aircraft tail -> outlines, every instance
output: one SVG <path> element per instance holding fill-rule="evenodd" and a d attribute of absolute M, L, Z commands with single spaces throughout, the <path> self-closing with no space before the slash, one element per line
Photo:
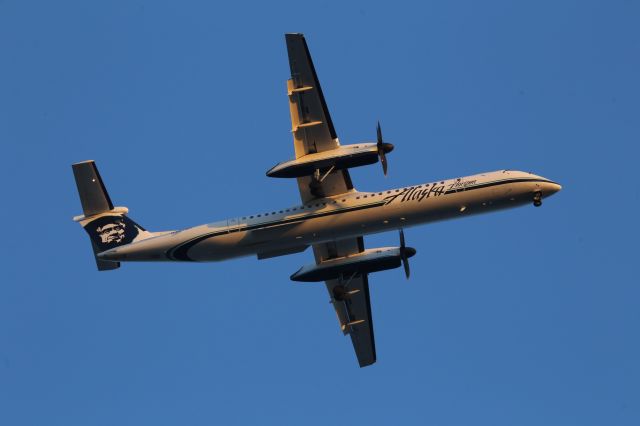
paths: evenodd
<path fill-rule="evenodd" d="M 78 221 L 88 234 L 91 240 L 98 270 L 110 270 L 119 268 L 120 263 L 98 259 L 97 254 L 107 250 L 152 236 L 152 234 L 126 216 L 129 210 L 125 207 L 114 207 L 96 166 L 94 161 L 90 160 L 71 165 L 74 175 L 84 215 L 74 217 L 74 221 Z"/>

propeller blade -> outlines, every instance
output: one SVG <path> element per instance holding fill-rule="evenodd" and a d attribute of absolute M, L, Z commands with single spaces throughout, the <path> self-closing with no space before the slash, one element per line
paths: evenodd
<path fill-rule="evenodd" d="M 416 254 L 416 250 L 411 247 L 406 247 L 404 234 L 403 229 L 400 229 L 400 255 L 401 259 L 405 272 L 406 278 L 409 279 L 410 275 L 410 268 L 408 259 Z"/>
<path fill-rule="evenodd" d="M 387 176 L 388 167 L 388 163 L 386 157 L 386 149 L 389 149 L 384 145 L 381 129 L 380 123 L 378 120 L 376 129 L 377 137 L 377 149 L 380 160 L 382 165 L 383 171 L 384 176 Z"/>
<path fill-rule="evenodd" d="M 408 280 L 410 277 L 410 269 L 408 259 L 405 257 L 402 258 L 402 259 L 406 277 Z"/>
<path fill-rule="evenodd" d="M 404 233 L 402 229 L 400 229 L 400 254 L 403 265 L 405 272 L 406 278 L 409 279 L 410 275 L 410 270 L 407 256 L 406 251 L 405 238 Z"/>
<path fill-rule="evenodd" d="M 387 176 L 388 168 L 387 160 L 386 155 L 384 152 L 385 151 L 379 151 L 381 152 L 380 157 L 381 162 L 384 176 Z"/>

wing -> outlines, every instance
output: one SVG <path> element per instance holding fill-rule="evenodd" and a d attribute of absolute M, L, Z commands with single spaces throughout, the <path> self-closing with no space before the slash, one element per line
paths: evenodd
<path fill-rule="evenodd" d="M 295 153 L 296 159 L 311 153 L 317 153 L 335 149 L 340 145 L 304 36 L 300 34 L 285 34 L 291 74 L 291 78 L 287 82 Z M 338 195 L 354 189 L 349 173 L 346 169 L 329 172 L 325 178 L 312 190 L 313 180 L 312 176 L 298 178 L 298 184 L 303 203 L 318 197 Z M 319 171 L 324 174 L 329 171 Z"/>
<path fill-rule="evenodd" d="M 364 367 L 373 364 L 376 360 L 376 354 L 372 320 L 368 280 L 367 274 L 360 274 L 354 277 L 347 277 L 326 281 L 326 285 L 343 333 L 350 335 L 360 367 Z M 329 258 L 340 257 L 361 252 L 365 249 L 362 236 L 357 238 L 351 238 L 312 246 L 317 263 Z"/>
<path fill-rule="evenodd" d="M 291 76 L 287 83 L 295 153 L 297 159 L 308 154 L 324 152 L 338 148 L 340 144 L 312 61 L 306 41 L 302 34 L 286 34 L 286 40 Z M 360 366 L 363 367 L 374 363 L 376 358 L 367 274 L 325 281 L 343 333 L 350 335 Z M 315 198 L 338 195 L 354 190 L 348 169 L 334 171 L 330 170 L 320 170 L 318 174 L 322 176 L 321 183 L 316 175 L 297 178 L 302 201 L 306 202 Z M 361 236 L 312 246 L 317 264 L 327 259 L 363 252 L 365 246 Z"/>

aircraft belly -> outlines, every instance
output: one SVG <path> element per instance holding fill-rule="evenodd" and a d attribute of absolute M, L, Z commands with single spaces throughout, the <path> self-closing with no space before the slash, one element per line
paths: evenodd
<path fill-rule="evenodd" d="M 228 233 L 211 237 L 204 239 L 191 247 L 187 252 L 188 260 L 197 261 L 220 261 L 239 257 L 248 256 L 254 254 L 251 245 L 243 244 L 243 241 L 248 233 L 243 231 Z"/>

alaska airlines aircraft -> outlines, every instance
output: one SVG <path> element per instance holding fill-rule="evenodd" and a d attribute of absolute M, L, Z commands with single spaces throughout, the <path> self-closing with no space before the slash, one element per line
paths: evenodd
<path fill-rule="evenodd" d="M 379 123 L 377 127 L 377 142 L 340 145 L 303 34 L 287 34 L 286 39 L 291 75 L 287 85 L 295 158 L 277 165 L 267 172 L 268 177 L 296 179 L 302 202 L 294 206 L 232 218 L 178 231 L 150 232 L 129 218 L 125 207 L 114 207 L 93 161 L 83 161 L 72 166 L 84 214 L 74 218 L 90 235 L 98 271 L 117 269 L 122 261 L 171 261 L 194 262 L 218 261 L 255 254 L 259 260 L 305 251 L 311 245 L 316 263 L 304 266 L 290 276 L 293 281 L 325 282 L 342 331 L 350 336 L 361 368 L 374 363 L 376 359 L 368 280 L 370 273 L 403 266 L 408 279 L 410 273 L 408 260 L 417 250 L 406 246 L 402 229 L 420 224 L 461 217 L 529 204 L 540 206 L 543 199 L 560 190 L 560 185 L 546 178 L 521 171 L 503 170 L 431 182 L 378 192 L 360 192 L 355 189 L 348 169 L 380 162 L 385 176 L 387 172 L 386 155 L 394 149 L 392 144 L 384 142 Z M 399 229 L 400 246 L 364 249 L 363 235 Z"/>

